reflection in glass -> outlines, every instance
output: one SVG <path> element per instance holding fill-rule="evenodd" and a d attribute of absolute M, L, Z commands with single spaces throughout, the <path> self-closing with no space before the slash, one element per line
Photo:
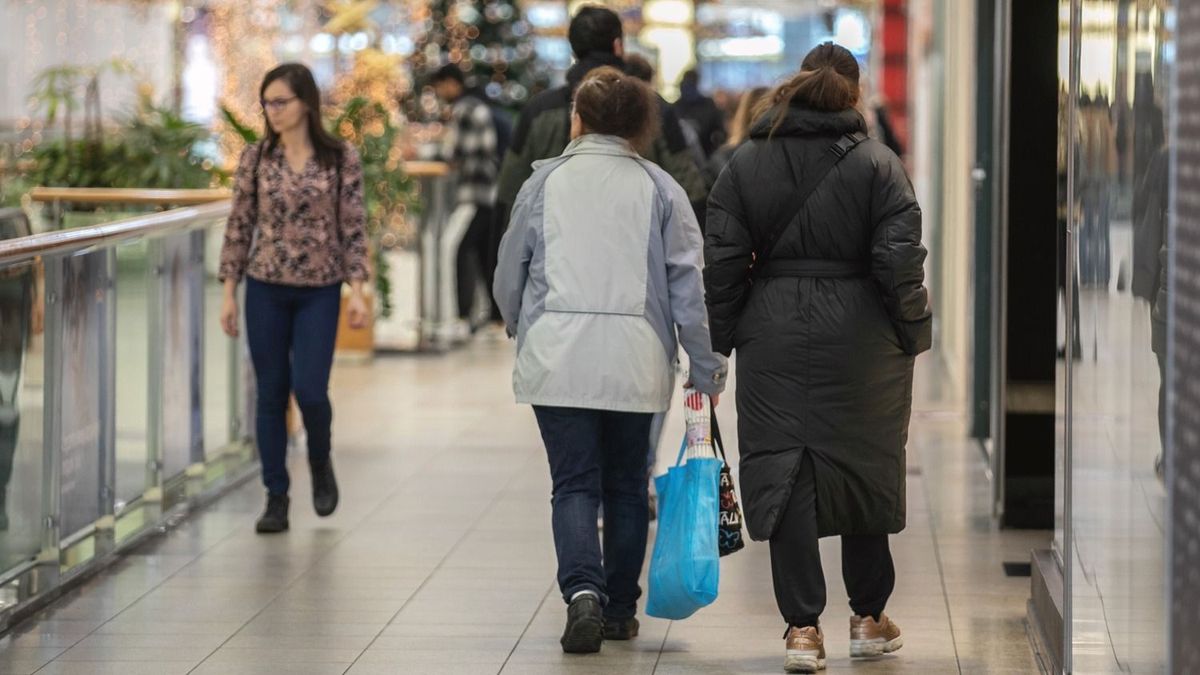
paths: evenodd
<path fill-rule="evenodd" d="M 225 447 L 233 440 L 232 425 L 232 376 L 230 361 L 238 344 L 223 333 L 220 326 L 219 317 L 223 295 L 223 285 L 217 277 L 220 246 L 224 228 L 214 227 L 205 231 L 203 321 L 200 329 L 204 339 L 203 352 L 204 377 L 203 388 L 204 451 L 207 462 L 217 458 Z"/>
<path fill-rule="evenodd" d="M 1165 22 L 1169 3 L 1161 0 L 1075 0 L 1079 6 L 1079 87 L 1065 96 L 1074 101 L 1076 133 L 1069 139 L 1074 151 L 1074 194 L 1064 194 L 1064 210 L 1075 236 L 1073 251 L 1078 297 L 1070 323 L 1080 358 L 1064 366 L 1072 372 L 1070 445 L 1072 553 L 1070 646 L 1074 672 L 1162 672 L 1165 667 L 1166 628 L 1165 547 L 1165 492 L 1162 482 L 1166 315 L 1169 159 L 1164 147 L 1164 105 L 1172 39 Z"/>
<path fill-rule="evenodd" d="M 60 365 L 54 370 L 62 376 L 57 383 L 59 394 L 54 412 L 59 454 L 59 505 L 58 524 L 61 536 L 69 538 L 92 527 L 105 511 L 100 498 L 104 466 L 102 434 L 106 423 L 104 402 L 110 394 L 104 375 L 110 365 L 106 347 L 109 341 L 108 304 L 112 299 L 108 290 L 112 285 L 110 251 L 101 249 L 54 257 L 48 261 L 51 293 L 60 300 L 54 304 L 56 308 L 57 351 L 50 351 L 50 360 L 59 359 Z"/>
<path fill-rule="evenodd" d="M 0 267 L 0 571 L 35 556 L 41 544 L 42 444 L 41 392 L 42 386 L 42 340 L 44 324 L 43 277 L 40 264 L 32 261 Z M 0 210 L 0 240 L 29 235 L 28 222 L 19 210 Z"/>
<path fill-rule="evenodd" d="M 1116 137 L 1107 94 L 1100 91 L 1093 97 L 1086 92 L 1081 95 L 1078 104 L 1078 115 L 1080 146 L 1077 150 L 1078 166 L 1076 182 L 1082 214 L 1079 231 L 1079 250 L 1078 259 L 1080 282 L 1083 287 L 1107 287 L 1111 280 L 1111 211 L 1114 194 L 1112 190 L 1117 168 L 1117 156 Z"/>
<path fill-rule="evenodd" d="M 150 347 L 149 322 L 149 262 L 147 244 L 143 239 L 117 248 L 116 319 L 116 471 L 117 511 L 143 495 L 148 486 L 149 471 L 148 438 L 149 423 L 148 376 Z"/>
<path fill-rule="evenodd" d="M 160 460 L 164 479 L 183 473 L 193 462 L 194 418 L 194 411 L 199 399 L 200 378 L 197 369 L 199 361 L 193 358 L 200 347 L 194 308 L 198 298 L 193 291 L 191 233 L 182 233 L 157 238 L 151 245 L 158 267 L 157 283 L 160 296 L 155 311 L 161 314 L 159 325 L 161 333 L 156 340 L 156 347 L 162 360 L 160 371 L 155 375 L 162 378 L 160 408 L 161 439 L 159 444 Z"/>

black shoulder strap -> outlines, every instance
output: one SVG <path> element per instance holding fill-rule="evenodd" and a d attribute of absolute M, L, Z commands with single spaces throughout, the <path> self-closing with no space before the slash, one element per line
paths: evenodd
<path fill-rule="evenodd" d="M 784 217 L 774 227 L 760 250 L 756 251 L 752 270 L 762 270 L 782 236 L 793 222 L 798 220 L 798 216 L 808 199 L 818 186 L 836 165 L 867 137 L 860 132 L 854 132 L 843 136 L 820 155 L 816 165 L 809 171 L 806 179 L 794 194 L 794 198 L 784 212 Z"/>
<path fill-rule="evenodd" d="M 342 178 L 342 167 L 346 154 L 346 150 L 344 146 L 338 155 L 336 165 L 335 179 L 336 183 L 335 188 L 335 225 L 338 231 L 339 238 L 342 230 L 340 214 L 341 206 Z"/>
<path fill-rule="evenodd" d="M 720 432 L 717 414 L 715 411 L 715 406 L 712 406 L 710 398 L 710 411 L 711 431 L 713 442 L 722 460 L 727 464 L 727 460 L 725 450 L 725 446 Z"/>
<path fill-rule="evenodd" d="M 265 146 L 267 142 L 264 138 L 259 144 L 253 171 L 253 197 L 254 207 L 253 212 L 256 219 L 259 213 L 259 171 Z"/>

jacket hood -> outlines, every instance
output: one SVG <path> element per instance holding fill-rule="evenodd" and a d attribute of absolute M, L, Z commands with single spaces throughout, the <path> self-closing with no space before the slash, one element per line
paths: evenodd
<path fill-rule="evenodd" d="M 588 73 L 597 68 L 604 66 L 612 66 L 623 72 L 625 71 L 625 64 L 623 59 L 613 54 L 592 54 L 579 60 L 567 71 L 566 78 L 569 90 L 572 94 Z"/>
<path fill-rule="evenodd" d="M 786 116 L 774 135 L 783 136 L 837 135 L 856 132 L 866 133 L 867 129 L 866 123 L 861 113 L 856 108 L 838 112 L 830 112 L 818 111 L 803 107 L 790 105 Z M 753 126 L 750 133 L 751 138 L 766 138 L 771 135 L 771 127 L 775 118 L 771 112 L 759 119 Z"/>

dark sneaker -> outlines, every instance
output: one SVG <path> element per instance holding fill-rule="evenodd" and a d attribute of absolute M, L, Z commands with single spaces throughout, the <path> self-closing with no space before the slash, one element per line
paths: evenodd
<path fill-rule="evenodd" d="M 283 532 L 289 529 L 288 512 L 290 501 L 287 495 L 268 495 L 267 505 L 263 514 L 257 522 L 255 530 L 259 533 L 276 533 Z"/>
<path fill-rule="evenodd" d="M 595 653 L 600 651 L 603 640 L 603 622 L 602 609 L 598 598 L 591 594 L 584 594 L 572 601 L 569 606 L 566 626 L 560 643 L 564 652 L 574 654 Z"/>
<path fill-rule="evenodd" d="M 603 632 L 605 640 L 622 641 L 630 640 L 638 636 L 640 625 L 637 617 L 631 617 L 623 620 L 605 619 Z"/>
<path fill-rule="evenodd" d="M 330 515 L 336 510 L 339 499 L 339 492 L 332 466 L 332 461 L 328 460 L 322 464 L 311 466 L 314 509 L 319 516 L 326 517 Z"/>

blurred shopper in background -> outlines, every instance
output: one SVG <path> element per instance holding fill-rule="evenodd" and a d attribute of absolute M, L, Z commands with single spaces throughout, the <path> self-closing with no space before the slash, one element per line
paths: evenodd
<path fill-rule="evenodd" d="M 710 189 L 715 184 L 718 177 L 735 153 L 749 138 L 751 126 L 755 120 L 754 113 L 760 107 L 762 99 L 770 90 L 765 87 L 758 87 L 742 94 L 737 109 L 731 124 L 729 136 L 725 144 L 715 150 L 705 165 L 705 177 Z"/>
<path fill-rule="evenodd" d="M 533 174 L 535 161 L 559 156 L 570 142 L 569 113 L 575 91 L 589 72 L 604 65 L 625 70 L 623 28 L 620 17 L 612 10 L 595 6 L 584 6 L 571 20 L 568 37 L 576 62 L 567 73 L 565 86 L 543 92 L 532 99 L 521 112 L 510 148 L 500 170 L 496 228 L 492 236 L 502 236 L 515 198 L 523 183 Z M 698 214 L 703 211 L 707 192 L 699 169 L 689 155 L 685 138 L 676 114 L 666 102 L 657 96 L 660 132 L 642 156 L 666 170 L 684 189 Z"/>
<path fill-rule="evenodd" d="M 483 96 L 466 88 L 464 74 L 456 64 L 448 64 L 435 72 L 430 81 L 439 99 L 451 106 L 451 115 L 438 158 L 455 166 L 457 208 L 443 237 L 451 242 L 458 241 L 456 261 L 457 298 L 459 320 L 469 329 L 476 328 L 471 324 L 480 285 L 490 289 L 496 263 L 491 234 L 500 158 L 498 154 L 498 138 L 493 112 Z M 491 303 L 490 319 L 500 321 L 499 310 Z"/>
<path fill-rule="evenodd" d="M 697 70 L 691 69 L 684 73 L 680 85 L 680 96 L 675 105 L 676 112 L 684 123 L 692 127 L 700 141 L 706 159 L 710 157 L 715 150 L 725 143 L 727 137 L 724 116 L 712 98 L 704 95 L 700 90 L 700 77 Z"/>
<path fill-rule="evenodd" d="M 861 85 L 861 108 L 867 123 L 868 135 L 873 138 L 882 142 L 898 156 L 904 158 L 905 149 L 893 125 L 886 101 L 880 96 L 874 96 L 870 94 L 870 88 L 865 78 Z"/>

